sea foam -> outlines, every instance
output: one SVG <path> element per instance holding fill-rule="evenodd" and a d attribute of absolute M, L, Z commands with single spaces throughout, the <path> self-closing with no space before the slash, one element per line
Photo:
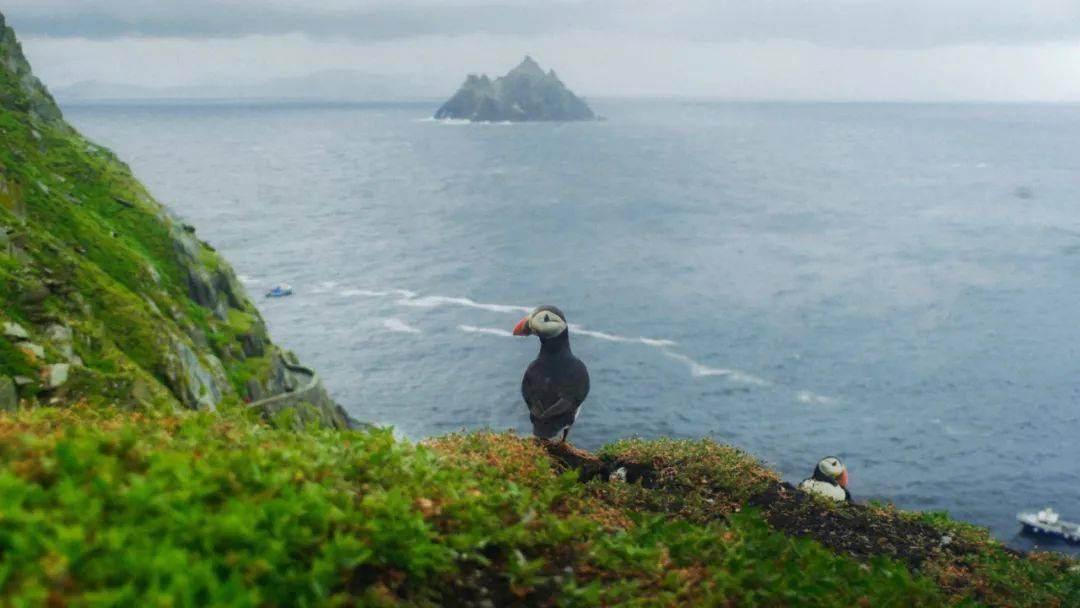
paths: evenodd
<path fill-rule="evenodd" d="M 393 318 L 384 319 L 382 323 L 385 328 L 391 331 L 403 333 L 418 334 L 422 333 L 422 330 L 412 326 L 399 319 Z"/>

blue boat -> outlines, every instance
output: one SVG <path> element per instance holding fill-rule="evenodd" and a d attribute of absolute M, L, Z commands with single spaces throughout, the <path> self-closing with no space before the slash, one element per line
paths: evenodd
<path fill-rule="evenodd" d="M 292 288 L 287 284 L 277 284 L 265 293 L 265 298 L 279 298 L 289 296 L 293 294 Z"/>

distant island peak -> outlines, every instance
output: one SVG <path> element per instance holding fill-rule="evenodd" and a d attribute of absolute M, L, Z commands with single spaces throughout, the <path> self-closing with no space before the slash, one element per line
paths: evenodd
<path fill-rule="evenodd" d="M 485 74 L 469 74 L 459 90 L 435 112 L 434 118 L 468 120 L 476 122 L 504 122 L 594 120 L 596 116 L 586 103 L 563 84 L 553 70 L 545 72 L 531 56 L 526 55 L 522 62 L 505 75 L 492 80 Z"/>

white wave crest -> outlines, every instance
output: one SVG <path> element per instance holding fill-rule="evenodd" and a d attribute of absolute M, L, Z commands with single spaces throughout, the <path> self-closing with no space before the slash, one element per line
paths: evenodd
<path fill-rule="evenodd" d="M 796 393 L 796 400 L 802 403 L 821 405 L 833 405 L 839 403 L 839 399 L 823 395 L 818 394 L 808 390 L 801 390 Z"/>
<path fill-rule="evenodd" d="M 654 339 L 641 337 L 637 339 L 642 343 L 646 345 L 658 348 L 667 348 L 677 346 L 677 342 L 667 339 Z"/>
<path fill-rule="evenodd" d="M 418 121 L 421 122 L 431 122 L 444 125 L 456 125 L 458 126 L 475 124 L 470 119 L 461 119 L 445 118 L 441 119 L 432 117 L 427 117 Z"/>
<path fill-rule="evenodd" d="M 724 368 L 714 368 L 706 366 L 686 355 L 668 350 L 663 350 L 664 354 L 673 359 L 687 364 L 690 369 L 692 377 L 724 377 L 736 382 L 759 386 L 769 386 L 773 383 L 748 373 L 737 370 Z"/>
<path fill-rule="evenodd" d="M 423 332 L 419 329 L 414 327 L 399 319 L 393 318 L 384 319 L 382 323 L 385 328 L 391 331 L 403 333 L 418 334 Z"/>
<path fill-rule="evenodd" d="M 413 296 L 406 296 L 399 300 L 397 304 L 408 306 L 424 308 L 433 308 L 443 306 L 457 306 L 473 308 L 494 312 L 504 313 L 517 312 L 528 312 L 532 310 L 526 307 L 509 305 L 477 302 L 469 298 L 444 296 L 426 296 L 416 297 L 414 293 Z"/>
<path fill-rule="evenodd" d="M 658 348 L 676 347 L 677 343 L 671 340 L 663 339 L 656 339 L 641 337 L 627 337 L 594 330 L 588 330 L 578 325 L 570 324 L 569 328 L 576 334 L 612 342 L 623 343 L 639 343 Z"/>
<path fill-rule="evenodd" d="M 513 333 L 511 331 L 495 328 L 491 328 L 479 327 L 471 325 L 458 325 L 459 329 L 467 333 L 483 334 L 504 337 L 513 337 Z"/>
<path fill-rule="evenodd" d="M 369 297 L 381 297 L 390 295 L 390 292 L 384 291 L 350 288 L 341 290 L 340 295 L 348 297 L 362 296 Z"/>

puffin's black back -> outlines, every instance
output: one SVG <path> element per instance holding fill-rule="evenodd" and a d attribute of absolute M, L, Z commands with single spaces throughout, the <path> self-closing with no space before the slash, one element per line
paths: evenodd
<path fill-rule="evenodd" d="M 568 330 L 558 336 L 541 341 L 541 350 L 538 356 L 526 369 L 521 386 L 522 395 L 530 411 L 530 419 L 533 425 L 533 432 L 537 437 L 550 438 L 573 424 L 578 410 L 588 394 L 590 386 L 589 377 L 585 364 L 575 357 L 570 349 Z M 553 307 L 544 307 L 564 318 L 562 313 Z"/>

